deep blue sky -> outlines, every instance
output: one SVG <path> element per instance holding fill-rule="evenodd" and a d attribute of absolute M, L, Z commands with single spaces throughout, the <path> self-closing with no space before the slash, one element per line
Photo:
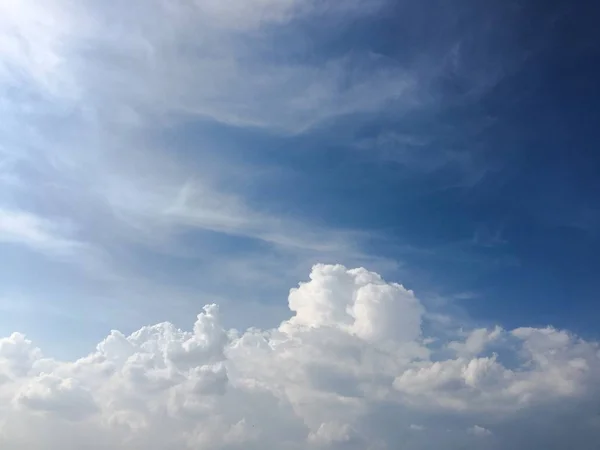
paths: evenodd
<path fill-rule="evenodd" d="M 339 52 L 368 49 L 387 59 L 386 65 L 427 58 L 443 64 L 450 46 L 461 36 L 458 68 L 430 80 L 430 95 L 436 97 L 436 106 L 406 115 L 385 113 L 363 117 L 348 116 L 303 136 L 275 136 L 259 131 L 195 124 L 184 132 L 191 149 L 197 134 L 210 135 L 231 150 L 232 156 L 251 164 L 275 166 L 289 172 L 262 184 L 252 195 L 258 204 L 269 197 L 269 207 L 283 214 L 306 218 L 337 227 L 365 230 L 387 238 L 373 239 L 371 252 L 406 261 L 414 272 L 406 283 L 421 292 L 434 279 L 442 290 L 474 293 L 474 298 L 467 300 L 469 312 L 482 318 L 499 320 L 509 326 L 524 322 L 540 325 L 549 323 L 592 334 L 600 315 L 597 305 L 600 262 L 600 182 L 597 132 L 600 124 L 600 91 L 596 88 L 600 73 L 600 45 L 591 20 L 595 12 L 591 4 L 568 5 L 563 2 L 433 2 L 415 7 L 392 8 L 389 13 L 353 24 L 338 35 L 327 35 L 326 43 L 317 50 L 307 44 L 298 50 L 299 58 L 320 59 Z M 395 133 L 407 139 L 359 147 L 387 133 Z M 318 24 L 302 24 L 309 33 L 324 33 Z M 448 8 L 461 12 L 448 22 Z"/>

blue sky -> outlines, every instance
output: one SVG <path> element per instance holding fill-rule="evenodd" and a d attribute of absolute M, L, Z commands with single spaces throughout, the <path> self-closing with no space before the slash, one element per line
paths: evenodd
<path fill-rule="evenodd" d="M 227 23 L 206 38 L 220 39 L 222 52 L 207 50 L 190 40 L 197 59 L 174 48 L 184 42 L 165 42 L 164 54 L 145 55 L 135 37 L 118 28 L 103 39 L 92 34 L 78 41 L 79 30 L 41 23 L 51 29 L 41 45 L 32 39 L 24 53 L 4 60 L 2 200 L 7 215 L 23 211 L 72 239 L 96 247 L 109 271 L 124 264 L 151 290 L 154 278 L 163 288 L 195 291 L 200 282 L 209 292 L 239 303 L 238 292 L 266 272 L 270 282 L 253 290 L 256 301 L 277 313 L 276 303 L 314 262 L 363 263 L 432 297 L 442 297 L 479 319 L 498 321 L 506 325 L 550 323 L 589 335 L 595 332 L 598 253 L 597 159 L 594 154 L 596 49 L 582 13 L 571 5 L 458 1 L 450 5 L 437 1 L 429 7 L 391 3 L 347 6 L 272 20 L 248 18 L 248 23 Z M 81 271 L 78 254 L 58 263 L 47 252 L 9 236 L 2 242 L 3 298 L 9 310 L 14 295 L 33 305 L 79 310 L 87 322 L 98 303 L 90 293 L 119 304 L 143 286 L 121 286 Z M 202 184 L 196 196 L 214 196 L 202 208 L 226 200 L 222 217 L 154 226 L 157 212 L 142 209 L 165 206 L 185 183 Z M 5 332 L 17 321 L 48 338 L 57 330 L 40 331 L 27 314 L 11 311 L 3 317 Z M 99 31 L 109 19 L 131 27 L 129 14 L 108 9 L 97 12 Z M 215 261 L 238 266 L 228 283 L 212 283 Z M 143 324 L 154 308 L 136 305 L 132 311 Z M 109 210 L 116 206 L 135 216 L 135 225 Z M 173 76 L 166 67 L 155 67 L 160 57 L 173 60 Z M 146 227 L 147 240 L 140 239 L 135 227 Z M 160 164 L 171 164 L 172 172 L 162 172 Z M 55 300 L 45 299 L 49 286 Z"/>
<path fill-rule="evenodd" d="M 289 289 L 306 280 L 315 263 L 362 267 L 415 292 L 426 311 L 421 327 L 435 342 L 450 342 L 466 330 L 552 326 L 596 342 L 600 260 L 600 159 L 596 153 L 600 95 L 596 88 L 600 57 L 594 5 L 559 2 L 472 0 L 413 2 L 385 0 L 314 1 L 230 0 L 105 2 L 52 0 L 44 4 L 8 1 L 0 9 L 0 337 L 23 332 L 52 357 L 69 360 L 85 356 L 114 328 L 127 335 L 146 325 L 166 321 L 187 329 L 205 304 L 219 303 L 224 327 L 274 329 L 290 317 Z M 341 424 L 311 429 L 312 442 L 320 432 L 347 433 Z M 492 436 L 487 428 L 470 423 L 469 436 Z M 410 377 L 410 369 L 394 383 L 399 390 Z M 412 423 L 412 431 L 427 427 Z"/>

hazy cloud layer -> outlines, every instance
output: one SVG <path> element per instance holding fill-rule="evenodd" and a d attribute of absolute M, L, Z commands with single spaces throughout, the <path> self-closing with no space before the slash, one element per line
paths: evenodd
<path fill-rule="evenodd" d="M 428 313 L 414 293 L 365 269 L 349 270 L 342 266 L 316 265 L 308 280 L 289 292 L 290 318 L 274 329 L 224 330 L 217 305 L 206 305 L 189 332 L 167 323 L 144 327 L 128 337 L 115 330 L 87 356 L 75 361 L 58 361 L 45 357 L 35 345 L 18 332 L 0 340 L 0 442 L 5 449 L 167 449 L 172 448 L 255 449 L 393 449 L 399 447 L 411 449 L 462 448 L 492 449 L 563 448 L 566 444 L 582 449 L 592 449 L 600 436 L 599 403 L 600 356 L 597 343 L 585 341 L 564 331 L 548 328 L 456 330 L 448 335 L 426 336 L 422 330 Z"/>

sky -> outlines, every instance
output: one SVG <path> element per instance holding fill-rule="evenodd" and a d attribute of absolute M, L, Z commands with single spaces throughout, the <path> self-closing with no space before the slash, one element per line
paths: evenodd
<path fill-rule="evenodd" d="M 597 297 L 600 290 L 600 158 L 596 152 L 600 112 L 600 41 L 596 30 L 600 12 L 594 3 L 526 0 L 129 0 L 1 0 L 0 5 L 0 445 L 4 450 L 139 449 L 425 450 L 434 449 L 593 449 L 600 438 L 600 354 Z"/>

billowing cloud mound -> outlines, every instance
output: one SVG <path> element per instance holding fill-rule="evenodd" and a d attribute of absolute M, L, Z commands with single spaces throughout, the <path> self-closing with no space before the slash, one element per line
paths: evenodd
<path fill-rule="evenodd" d="M 290 292 L 289 303 L 293 316 L 275 329 L 224 330 L 220 323 L 218 306 L 209 305 L 199 314 L 192 331 L 182 331 L 167 323 L 145 327 L 127 337 L 115 330 L 86 357 L 70 362 L 49 359 L 19 332 L 0 340 L 0 445 L 2 449 L 268 449 L 367 449 L 502 448 L 595 449 L 600 437 L 600 356 L 598 345 L 553 328 L 479 329 L 446 336 L 424 336 L 427 312 L 414 293 L 365 269 L 349 270 L 342 266 L 316 265 L 309 280 Z"/>

